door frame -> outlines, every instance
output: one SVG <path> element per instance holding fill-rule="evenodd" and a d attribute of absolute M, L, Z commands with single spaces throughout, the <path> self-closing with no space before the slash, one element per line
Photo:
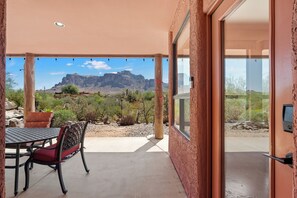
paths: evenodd
<path fill-rule="evenodd" d="M 222 66 L 223 64 L 223 53 L 224 46 L 223 42 L 224 36 L 224 19 L 242 5 L 247 0 L 224 0 L 218 7 L 211 16 L 212 48 L 211 58 L 212 60 L 212 198 L 223 198 L 225 194 L 224 152 L 225 152 L 224 135 L 224 101 L 223 97 L 224 93 L 224 71 Z M 274 133 L 275 125 L 275 117 L 274 108 L 275 98 L 274 94 L 275 82 L 274 57 L 274 0 L 269 0 L 269 29 L 270 71 L 270 110 L 269 141 L 270 149 L 269 147 L 270 154 L 274 155 L 275 147 L 275 137 Z M 274 172 L 275 168 L 273 160 L 269 160 L 269 190 L 270 198 L 274 198 L 275 192 L 275 176 Z"/>

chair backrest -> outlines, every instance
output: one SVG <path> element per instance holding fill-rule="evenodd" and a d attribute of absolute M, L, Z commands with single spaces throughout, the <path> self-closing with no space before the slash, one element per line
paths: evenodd
<path fill-rule="evenodd" d="M 52 112 L 28 112 L 25 119 L 24 127 L 33 128 L 49 128 L 51 126 L 51 122 L 54 115 Z"/>
<path fill-rule="evenodd" d="M 84 144 L 84 138 L 87 126 L 89 122 L 78 122 L 61 128 L 60 134 L 59 135 L 57 139 L 57 145 L 56 155 L 58 160 L 61 160 L 66 156 L 74 152 L 77 152 Z"/>

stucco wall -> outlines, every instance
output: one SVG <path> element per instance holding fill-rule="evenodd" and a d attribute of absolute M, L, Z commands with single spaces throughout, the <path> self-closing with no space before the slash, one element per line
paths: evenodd
<path fill-rule="evenodd" d="M 294 0 L 293 7 L 292 26 L 292 69 L 293 85 L 293 89 L 292 91 L 293 97 L 292 97 L 294 105 L 294 143 L 295 147 L 293 159 L 294 159 L 293 179 L 293 198 L 297 198 L 297 149 L 297 107 L 297 58 L 297 0 Z"/>
<path fill-rule="evenodd" d="M 207 57 L 207 49 L 203 51 L 202 47 L 206 47 L 206 38 L 205 33 L 198 28 L 206 30 L 205 17 L 200 10 L 210 13 L 221 0 L 204 0 L 204 8 L 201 0 L 192 0 L 190 5 L 191 11 L 191 45 L 190 49 L 191 63 L 191 73 L 195 78 L 195 88 L 191 92 L 191 139 L 189 141 L 178 132 L 172 125 L 173 118 L 170 116 L 170 129 L 169 151 L 172 160 L 189 197 L 210 197 L 208 187 L 203 182 L 208 183 L 207 178 L 207 167 L 211 165 L 204 162 L 207 156 L 207 138 L 204 134 L 210 133 L 206 124 L 210 121 L 206 119 L 209 115 L 203 112 L 208 108 L 206 98 L 208 97 L 206 88 L 207 86 L 207 66 L 207 61 L 205 57 Z M 169 108 L 170 115 L 173 113 L 173 102 L 172 98 L 173 78 L 173 67 L 172 46 L 171 44 L 175 37 L 186 14 L 188 6 L 187 1 L 180 0 L 179 6 L 176 13 L 169 35 L 169 54 L 170 63 L 169 73 L 170 77 L 169 83 L 170 89 L 169 94 L 170 98 L 169 103 Z M 292 26 L 292 67 L 293 87 L 292 91 L 294 106 L 297 106 L 297 0 L 294 0 L 294 4 Z M 297 197 L 297 162 L 296 158 L 297 154 L 297 108 L 294 108 L 294 145 L 295 143 L 294 160 L 293 191 L 294 197 Z M 283 1 L 276 1 L 281 4 Z M 280 10 L 282 6 L 278 5 Z M 281 56 L 281 54 L 277 55 L 275 56 Z"/>
<path fill-rule="evenodd" d="M 217 7 L 223 0 L 203 0 L 203 9 L 205 13 L 210 13 L 214 11 Z"/>
<path fill-rule="evenodd" d="M 5 66 L 6 34 L 6 0 L 0 0 L 0 198 L 4 198 L 5 196 L 5 72 Z"/>
<path fill-rule="evenodd" d="M 209 196 L 207 189 L 209 182 L 207 175 L 210 164 L 208 164 L 207 155 L 207 138 L 208 132 L 207 123 L 207 71 L 206 22 L 206 16 L 203 12 L 203 0 L 191 0 L 189 5 L 189 1 L 181 0 L 178 7 L 171 30 L 174 39 L 182 24 L 188 11 L 188 7 L 190 10 L 190 72 L 194 79 L 194 88 L 192 88 L 190 93 L 191 99 L 190 106 L 191 110 L 190 127 L 190 140 L 184 137 L 177 129 L 173 127 L 173 116 L 172 118 L 173 107 L 172 90 L 170 93 L 169 107 L 170 117 L 169 152 L 173 163 L 184 186 L 186 192 L 188 196 L 198 198 L 198 197 L 205 198 Z M 172 56 L 170 56 L 169 82 L 171 91 L 173 87 L 173 63 Z M 172 52 L 172 40 L 169 42 L 170 52 Z"/>

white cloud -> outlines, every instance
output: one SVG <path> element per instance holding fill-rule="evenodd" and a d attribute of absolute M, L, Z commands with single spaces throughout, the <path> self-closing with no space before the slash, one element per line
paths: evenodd
<path fill-rule="evenodd" d="M 11 73 L 7 73 L 8 76 L 13 77 L 17 77 L 17 74 Z"/>
<path fill-rule="evenodd" d="M 132 68 L 129 68 L 125 69 L 125 71 L 133 71 L 133 69 Z"/>
<path fill-rule="evenodd" d="M 103 70 L 109 70 L 112 68 L 103 61 L 98 61 L 94 60 L 92 61 L 87 61 L 80 67 L 86 67 L 90 69 Z"/>
<path fill-rule="evenodd" d="M 132 69 L 132 66 L 128 65 L 127 66 L 119 67 L 114 68 L 112 69 L 119 70 L 128 70 L 129 72 L 129 69 Z"/>
<path fill-rule="evenodd" d="M 117 74 L 119 72 L 111 72 L 111 74 Z"/>
<path fill-rule="evenodd" d="M 69 67 L 73 65 L 73 63 L 67 63 L 66 66 L 70 66 Z"/>
<path fill-rule="evenodd" d="M 51 72 L 48 74 L 53 75 L 64 75 L 66 73 L 64 72 Z"/>

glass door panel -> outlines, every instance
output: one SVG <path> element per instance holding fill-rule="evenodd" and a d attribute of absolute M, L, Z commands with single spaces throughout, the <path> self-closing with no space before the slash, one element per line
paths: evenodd
<path fill-rule="evenodd" d="M 224 24 L 223 76 L 224 90 L 224 148 L 225 170 L 224 174 L 225 178 L 225 197 L 260 197 L 262 198 L 269 197 L 269 160 L 263 156 L 263 153 L 269 152 L 269 54 L 269 0 L 246 0 L 243 4 L 225 19 Z"/>

